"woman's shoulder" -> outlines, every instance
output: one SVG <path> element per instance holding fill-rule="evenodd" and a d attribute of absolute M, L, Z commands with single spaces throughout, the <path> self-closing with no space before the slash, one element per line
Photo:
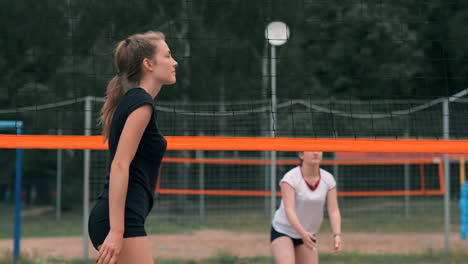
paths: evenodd
<path fill-rule="evenodd" d="M 146 103 L 150 104 L 154 106 L 154 101 L 152 97 L 145 90 L 141 88 L 133 88 L 131 89 L 125 93 L 120 103 L 121 107 L 124 107 L 125 109 L 129 108 L 133 110 L 141 105 Z"/>
<path fill-rule="evenodd" d="M 285 182 L 289 183 L 292 187 L 295 187 L 299 181 L 301 177 L 301 173 L 299 167 L 294 167 L 285 173 L 280 182 L 280 183 Z"/>
<path fill-rule="evenodd" d="M 301 173 L 300 168 L 301 167 L 297 166 L 293 168 L 288 171 L 284 174 L 284 177 L 301 177 Z"/>
<path fill-rule="evenodd" d="M 142 88 L 132 88 L 126 92 L 120 101 L 116 109 L 115 113 L 114 118 L 124 118 L 124 120 L 134 111 L 141 106 L 145 104 L 149 104 L 155 107 L 154 101 L 150 95 Z"/>
<path fill-rule="evenodd" d="M 143 88 L 135 87 L 137 88 L 132 88 L 126 92 L 124 96 L 124 100 L 131 100 L 140 99 L 153 101 L 151 95 L 146 92 Z"/>
<path fill-rule="evenodd" d="M 336 183 L 335 184 L 335 179 L 333 175 L 329 172 L 321 168 L 320 169 L 321 174 L 320 174 L 322 179 L 328 184 L 331 185 L 335 185 Z"/>

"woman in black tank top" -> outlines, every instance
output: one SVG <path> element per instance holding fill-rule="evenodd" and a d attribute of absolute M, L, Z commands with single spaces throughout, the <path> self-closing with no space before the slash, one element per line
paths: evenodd
<path fill-rule="evenodd" d="M 157 127 L 154 100 L 163 85 L 176 83 L 176 77 L 175 70 L 178 64 L 172 57 L 168 46 L 162 33 L 158 32 L 148 32 L 143 34 L 136 34 L 119 43 L 115 53 L 115 63 L 119 73 L 108 83 L 107 92 L 107 99 L 101 111 L 101 122 L 103 126 L 104 139 L 108 140 L 111 162 L 107 183 L 100 194 L 97 202 L 90 215 L 88 225 L 90 238 L 94 246 L 100 252 L 96 262 L 100 264 L 127 263 L 153 263 L 152 248 L 144 227 L 145 220 L 153 205 L 153 196 L 159 169 L 167 144 Z"/>

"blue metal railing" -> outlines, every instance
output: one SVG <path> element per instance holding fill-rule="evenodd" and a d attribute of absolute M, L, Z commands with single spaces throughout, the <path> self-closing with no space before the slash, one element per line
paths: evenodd
<path fill-rule="evenodd" d="M 21 226 L 21 219 L 22 199 L 22 195 L 23 161 L 23 149 L 16 149 L 16 166 L 15 189 L 15 217 L 14 240 L 14 250 L 13 259 L 14 263 L 17 263 L 19 259 L 20 253 Z M 0 121 L 0 129 L 16 129 L 17 136 L 23 133 L 23 121 Z"/>

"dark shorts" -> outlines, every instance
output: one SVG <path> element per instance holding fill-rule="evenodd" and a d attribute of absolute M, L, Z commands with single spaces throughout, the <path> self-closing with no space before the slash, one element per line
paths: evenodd
<path fill-rule="evenodd" d="M 292 240 L 294 247 L 296 247 L 305 243 L 303 241 L 302 239 L 293 238 L 283 233 L 281 233 L 277 231 L 272 227 L 271 228 L 271 232 L 270 241 L 272 242 L 277 238 L 284 236 L 288 237 Z M 315 242 L 317 241 L 313 239 L 314 243 Z"/>
<path fill-rule="evenodd" d="M 88 228 L 89 236 L 94 247 L 97 250 L 99 246 L 103 243 L 108 234 L 110 230 L 109 213 L 109 203 L 107 199 L 99 199 L 94 207 L 91 211 L 88 222 Z M 125 208 L 125 215 L 124 238 L 146 236 L 147 234 L 144 227 L 145 217 L 133 212 L 127 208 Z"/>

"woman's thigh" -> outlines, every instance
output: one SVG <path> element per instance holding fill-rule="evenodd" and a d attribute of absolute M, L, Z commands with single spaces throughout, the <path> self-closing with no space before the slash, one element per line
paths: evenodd
<path fill-rule="evenodd" d="M 148 264 L 154 264 L 154 261 L 152 251 L 152 247 L 151 242 L 148 236 L 142 236 L 138 237 L 134 237 L 124 238 L 123 246 L 120 255 L 119 259 L 118 264 L 131 264 L 135 263 Z"/>
<path fill-rule="evenodd" d="M 295 248 L 295 252 L 297 263 L 298 264 L 317 264 L 319 263 L 318 258 L 318 251 L 316 247 L 314 250 L 310 248 L 304 244 L 303 244 L 301 245 L 300 245 Z"/>
<path fill-rule="evenodd" d="M 295 264 L 295 255 L 293 243 L 291 239 L 292 238 L 290 238 L 286 236 L 282 236 L 273 240 L 271 244 L 272 246 L 272 250 L 275 261 L 276 264 Z"/>

